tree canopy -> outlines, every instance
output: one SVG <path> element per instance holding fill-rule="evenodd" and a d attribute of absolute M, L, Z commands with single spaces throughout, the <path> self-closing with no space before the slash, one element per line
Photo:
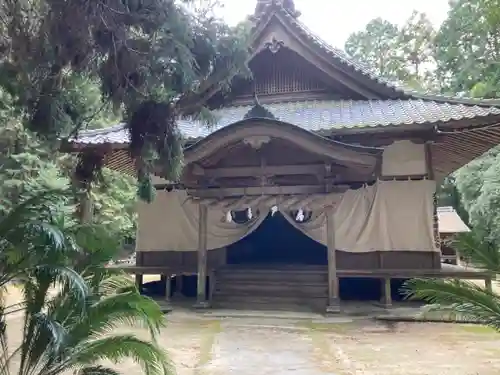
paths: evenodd
<path fill-rule="evenodd" d="M 88 2 L 65 0 L 45 0 L 29 1 L 7 0 L 0 3 L 0 163 L 2 209 L 7 211 L 19 202 L 20 197 L 38 192 L 47 187 L 63 187 L 72 190 L 77 197 L 94 185 L 92 192 L 94 219 L 121 237 L 135 237 L 135 219 L 134 204 L 136 192 L 146 199 L 152 195 L 152 185 L 149 177 L 152 170 L 174 180 L 182 167 L 182 141 L 176 122 L 180 117 L 193 117 L 210 123 L 213 118 L 204 106 L 208 98 L 217 91 L 226 89 L 229 82 L 235 74 L 247 75 L 247 29 L 245 23 L 232 28 L 214 15 L 211 2 L 190 0 L 103 0 Z M 100 128 L 125 122 L 130 132 L 130 153 L 136 159 L 139 172 L 138 189 L 133 178 L 103 168 L 103 154 L 82 154 L 78 157 L 58 153 L 59 139 L 74 136 L 81 130 Z"/>
<path fill-rule="evenodd" d="M 439 89 L 432 77 L 432 67 L 435 62 L 432 48 L 436 32 L 425 14 L 414 12 L 404 25 L 400 26 L 379 18 L 371 20 L 366 26 L 364 30 L 356 32 L 350 35 L 345 44 L 346 52 L 365 64 L 380 76 L 394 82 L 404 83 L 405 85 L 414 89 L 435 91 Z"/>
<path fill-rule="evenodd" d="M 14 104 L 22 113 L 26 128 L 45 138 L 75 133 L 88 125 L 103 108 L 92 108 L 93 100 L 79 95 L 82 83 L 96 82 L 95 97 L 100 97 L 104 107 L 111 104 L 116 111 L 121 111 L 130 133 L 130 153 L 136 159 L 142 176 L 147 176 L 154 166 L 165 178 L 174 179 L 178 176 L 182 155 L 181 139 L 175 122 L 181 116 L 202 117 L 208 112 L 204 110 L 205 101 L 216 91 L 224 88 L 235 74 L 248 72 L 246 68 L 247 48 L 244 25 L 233 29 L 215 17 L 206 3 L 187 0 L 103 0 L 88 2 L 64 0 L 49 0 L 29 1 L 5 0 L 0 6 L 3 31 L 0 43 L 0 86 L 14 98 Z M 95 162 L 88 168 L 95 169 L 101 165 Z"/>

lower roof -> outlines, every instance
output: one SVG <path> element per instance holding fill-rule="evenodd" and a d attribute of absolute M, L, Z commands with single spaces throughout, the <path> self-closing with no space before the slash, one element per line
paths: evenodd
<path fill-rule="evenodd" d="M 484 106 L 457 104 L 425 100 L 368 100 L 364 101 L 342 100 L 315 100 L 278 103 L 266 105 L 267 109 L 274 115 L 277 120 L 298 126 L 304 129 L 325 135 L 329 135 L 336 130 L 362 129 L 417 124 L 431 124 L 493 116 L 500 116 L 500 108 L 493 106 Z M 227 107 L 213 111 L 216 122 L 211 128 L 201 122 L 184 119 L 178 121 L 179 128 L 186 139 L 199 139 L 205 137 L 213 132 L 243 119 L 246 114 L 254 105 L 243 105 L 239 106 Z M 123 123 L 109 128 L 83 132 L 71 143 L 88 145 L 109 143 L 120 144 L 128 144 L 128 134 Z"/>

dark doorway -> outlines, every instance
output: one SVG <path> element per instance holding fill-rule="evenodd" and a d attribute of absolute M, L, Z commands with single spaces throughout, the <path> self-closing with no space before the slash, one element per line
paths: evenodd
<path fill-rule="evenodd" d="M 281 213 L 277 212 L 273 215 L 269 214 L 259 227 L 251 234 L 239 241 L 229 246 L 227 258 L 228 264 L 292 264 L 327 265 L 327 248 L 313 240 L 295 228 L 285 219 Z"/>

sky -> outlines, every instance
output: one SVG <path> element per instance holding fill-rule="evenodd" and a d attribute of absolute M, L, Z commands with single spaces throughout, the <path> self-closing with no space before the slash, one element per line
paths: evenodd
<path fill-rule="evenodd" d="M 428 17 L 435 27 L 439 26 L 447 16 L 448 8 L 448 0 L 295 0 L 295 6 L 302 14 L 299 19 L 310 29 L 327 42 L 336 47 L 343 48 L 346 40 L 351 33 L 364 29 L 364 27 L 371 19 L 380 17 L 396 24 L 403 24 L 410 16 L 413 10 L 426 13 Z M 218 11 L 218 15 L 224 18 L 229 24 L 233 25 L 244 19 L 248 15 L 253 13 L 257 0 L 220 0 L 224 7 Z"/>

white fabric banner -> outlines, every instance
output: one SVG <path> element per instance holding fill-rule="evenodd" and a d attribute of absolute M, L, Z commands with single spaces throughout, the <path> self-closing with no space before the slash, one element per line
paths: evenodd
<path fill-rule="evenodd" d="M 335 240 L 337 249 L 350 252 L 391 251 L 440 251 L 435 246 L 433 224 L 433 196 L 436 186 L 435 181 L 424 180 L 420 181 L 379 181 L 373 185 L 347 191 L 340 196 L 332 196 L 328 201 L 334 208 Z M 198 227 L 199 217 L 198 204 L 189 199 L 185 191 L 158 191 L 156 199 L 151 205 L 143 202 L 138 203 L 138 213 L 139 217 L 137 247 L 137 251 L 194 251 L 198 249 Z M 216 206 L 208 206 L 207 241 L 209 250 L 224 247 L 240 240 L 258 227 L 270 212 L 262 204 L 260 210 L 255 209 L 251 210 L 256 216 L 244 224 L 225 221 L 227 212 Z M 296 222 L 290 215 L 291 206 L 278 207 L 285 217 L 291 224 L 316 241 L 325 245 L 327 241 L 325 208 L 328 203 L 324 200 L 325 207 L 313 209 L 311 219 L 305 222 Z"/>

